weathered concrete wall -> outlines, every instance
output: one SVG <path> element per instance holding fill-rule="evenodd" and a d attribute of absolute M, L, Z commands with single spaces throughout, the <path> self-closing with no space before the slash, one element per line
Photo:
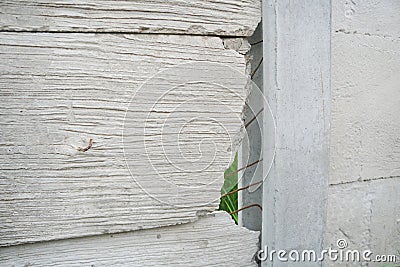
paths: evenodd
<path fill-rule="evenodd" d="M 0 74 L 0 96 L 3 104 L 0 110 L 1 137 L 0 142 L 0 266 L 84 266 L 153 266 L 161 264 L 167 266 L 225 266 L 235 264 L 250 266 L 255 264 L 252 258 L 257 249 L 258 233 L 235 226 L 226 214 L 214 213 L 218 206 L 224 171 L 232 160 L 242 135 L 242 113 L 247 92 L 246 60 L 244 56 L 247 46 L 237 48 L 224 42 L 221 36 L 229 36 L 232 44 L 242 43 L 242 36 L 250 36 L 260 19 L 260 0 L 240 1 L 104 1 L 39 1 L 0 1 Z"/>
<path fill-rule="evenodd" d="M 144 0 L 126 1 L 122 0 L 110 1 L 82 0 L 73 1 L 63 0 L 55 2 L 50 0 L 37 0 L 33 1 L 19 0 L 1 0 L 1 8 L 0 29 L 5 31 L 62 32 L 89 32 L 162 33 L 167 34 L 176 33 L 183 34 L 243 36 L 250 36 L 255 29 L 260 19 L 261 11 L 261 0 L 237 0 L 219 1 L 205 0 L 201 1 L 161 0 Z"/>
<path fill-rule="evenodd" d="M 317 1 L 271 1 L 263 1 L 264 57 L 264 92 L 271 107 L 276 122 L 275 126 L 268 117 L 269 109 L 264 109 L 264 140 L 263 159 L 265 181 L 263 185 L 263 216 L 262 249 L 267 246 L 269 250 L 321 250 L 324 232 L 326 193 L 328 186 L 330 96 L 330 22 L 331 4 L 329 0 Z M 285 262 L 275 259 L 272 263 L 270 256 L 263 266 L 320 266 L 321 262 Z M 273 166 L 269 170 L 269 162 L 273 162 Z"/>
<path fill-rule="evenodd" d="M 375 254 L 399 254 L 400 248 L 400 114 L 400 16 L 400 2 L 387 0 L 381 1 L 354 1 L 334 0 L 333 5 L 332 24 L 332 109 L 330 159 L 330 184 L 328 194 L 328 207 L 325 246 L 336 247 L 336 243 L 339 238 L 347 240 L 349 249 L 369 249 Z M 371 263 L 367 266 L 382 266 L 382 263 Z M 336 263 L 331 266 L 340 266 Z"/>
<path fill-rule="evenodd" d="M 0 245 L 47 240 L 147 228 L 193 221 L 198 211 L 214 211 L 218 206 L 224 171 L 229 164 L 235 149 L 232 138 L 239 138 L 241 125 L 240 119 L 245 97 L 245 58 L 237 52 L 225 49 L 220 39 L 215 37 L 142 35 L 102 35 L 67 33 L 3 33 L 0 38 L 2 59 L 1 69 L 4 74 L 1 84 L 3 105 L 2 150 L 2 200 L 0 204 L 0 217 L 3 221 Z M 77 151 L 77 147 L 85 147 L 89 139 L 93 139 L 93 147 L 86 152 Z M 201 142 L 202 156 L 192 151 Z M 206 165 L 206 174 L 200 171 Z M 210 70 L 216 76 L 209 76 Z M 209 117 L 216 121 L 210 123 Z"/>
<path fill-rule="evenodd" d="M 78 266 L 133 266 L 137 267 L 150 266 L 196 266 L 200 267 L 209 266 L 252 266 L 254 251 L 258 250 L 258 245 L 255 241 L 258 237 L 258 233 L 236 226 L 230 216 L 224 212 L 216 213 L 202 216 L 200 220 L 188 224 L 115 234 L 110 234 L 84 238 L 60 240 L 51 242 L 43 242 L 3 248 L 0 255 L 0 266 Z M 235 253 L 241 256 L 232 255 Z"/>

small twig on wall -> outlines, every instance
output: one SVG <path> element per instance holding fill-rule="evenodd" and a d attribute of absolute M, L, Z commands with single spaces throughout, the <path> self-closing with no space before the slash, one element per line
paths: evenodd
<path fill-rule="evenodd" d="M 89 139 L 89 143 L 87 147 L 84 148 L 78 147 L 77 150 L 82 152 L 86 152 L 87 151 L 92 147 L 93 143 L 93 139 Z"/>
<path fill-rule="evenodd" d="M 262 212 L 262 206 L 258 204 L 252 204 L 247 206 L 246 206 L 234 211 L 229 213 L 231 215 L 239 212 L 248 208 L 255 207 L 261 208 L 260 209 Z"/>

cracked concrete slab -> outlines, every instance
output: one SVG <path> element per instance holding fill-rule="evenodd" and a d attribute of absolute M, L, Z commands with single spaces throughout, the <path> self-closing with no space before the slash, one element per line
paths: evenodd
<path fill-rule="evenodd" d="M 137 230 L 191 222 L 198 219 L 198 212 L 210 212 L 218 208 L 224 170 L 229 166 L 241 137 L 242 122 L 241 117 L 246 95 L 246 62 L 243 55 L 224 47 L 221 38 L 215 37 L 167 35 L 143 35 L 62 33 L 0 33 L 2 59 L 0 66 L 3 76 L 0 87 L 3 104 L 1 120 L 1 170 L 0 184 L 2 192 L 0 199 L 0 245 L 5 246 L 26 243 Z M 78 147 L 86 147 L 91 138 L 94 144 L 86 152 L 80 151 Z"/>
<path fill-rule="evenodd" d="M 192 223 L 146 230 L 81 238 L 31 244 L 26 244 L 14 247 L 2 248 L 0 255 L 0 266 L 93 266 L 135 266 L 139 267 L 146 266 L 190 266 L 194 267 L 215 266 L 257 266 L 254 260 L 254 256 L 258 249 L 258 239 L 259 233 L 251 231 L 236 225 L 226 212 L 216 212 L 200 217 L 198 221 Z"/>
<path fill-rule="evenodd" d="M 261 0 L 229 0 L 225 1 L 197 0 L 186 1 L 174 0 L 167 1 L 161 0 L 109 1 L 81 0 L 72 2 L 64 0 L 55 2 L 48 0 L 38 0 L 32 1 L 18 0 L 8 1 L 1 2 L 0 29 L 4 31 L 63 32 L 104 32 L 125 33 L 180 34 L 235 36 L 250 36 L 253 32 L 261 18 Z"/>

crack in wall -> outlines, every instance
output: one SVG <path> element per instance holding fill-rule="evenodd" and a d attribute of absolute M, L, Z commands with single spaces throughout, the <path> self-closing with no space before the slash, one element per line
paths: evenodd
<path fill-rule="evenodd" d="M 335 33 L 340 33 L 348 35 L 356 35 L 363 36 L 376 37 L 388 39 L 396 40 L 400 39 L 399 37 L 397 38 L 393 36 L 387 35 L 376 34 L 365 32 L 352 31 L 348 31 L 344 29 L 339 29 L 335 30 Z"/>
<path fill-rule="evenodd" d="M 373 181 L 382 180 L 391 179 L 395 179 L 400 178 L 400 176 L 385 176 L 381 177 L 376 177 L 365 179 L 360 178 L 357 180 L 345 182 L 334 183 L 330 183 L 329 186 L 337 186 L 349 184 L 361 183 Z"/>

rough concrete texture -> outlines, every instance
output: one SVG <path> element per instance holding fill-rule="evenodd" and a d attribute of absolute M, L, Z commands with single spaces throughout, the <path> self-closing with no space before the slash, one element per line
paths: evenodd
<path fill-rule="evenodd" d="M 377 36 L 369 36 L 354 34 L 346 34 L 341 32 L 333 34 L 332 43 L 332 119 L 330 183 L 334 184 L 358 180 L 371 179 L 393 176 L 400 176 L 400 145 L 398 133 L 400 132 L 400 74 L 400 39 L 384 38 Z"/>
<path fill-rule="evenodd" d="M 132 267 L 153 266 L 180 266 L 185 267 L 192 266 L 256 266 L 253 257 L 258 248 L 258 239 L 259 233 L 236 226 L 229 215 L 224 212 L 216 212 L 211 214 L 203 215 L 194 223 L 116 234 L 110 234 L 98 236 L 74 239 L 69 239 L 50 242 L 42 242 L 2 248 L 0 252 L 0 266 L 38 266 L 60 266 L 128 266 Z"/>
<path fill-rule="evenodd" d="M 0 65 L 0 72 L 4 74 L 0 87 L 3 104 L 1 111 L 1 140 L 0 213 L 0 245 L 5 245 L 128 231 L 190 222 L 197 219 L 197 212 L 216 210 L 218 206 L 224 171 L 233 159 L 242 126 L 241 116 L 246 94 L 245 60 L 243 55 L 224 48 L 220 38 L 176 35 L 127 35 L 64 33 L 1 33 L 0 38 L 0 50 L 3 60 Z M 78 147 L 85 147 L 91 138 L 94 145 L 86 152 L 79 151 Z"/>
<path fill-rule="evenodd" d="M 56 2 L 49 0 L 37 0 L 33 1 L 17 0 L 2 0 L 0 10 L 0 29 L 4 31 L 63 32 L 110 32 L 181 34 L 240 36 L 250 36 L 260 20 L 261 14 L 261 0 L 228 0 L 224 1 L 200 0 L 183 1 L 179 0 L 144 0 L 126 1 L 122 0 L 110 1 L 86 0 L 76 0 L 72 2 L 67 0 L 61 0 Z"/>
<path fill-rule="evenodd" d="M 348 249 L 371 250 L 374 254 L 389 255 L 399 255 L 400 249 L 400 201 L 399 197 L 400 193 L 400 177 L 396 178 L 361 182 L 331 186 L 328 191 L 329 195 L 327 220 L 329 224 L 327 230 L 325 237 L 325 248 L 330 247 L 337 249 L 336 241 L 340 239 L 345 239 L 348 244 Z M 382 266 L 382 263 L 371 263 L 367 266 Z M 327 266 L 346 266 L 336 263 L 327 264 Z"/>
<path fill-rule="evenodd" d="M 400 130 L 400 121 L 398 117 L 400 110 L 400 75 L 400 61 L 398 60 L 400 51 L 400 39 L 392 36 L 399 36 L 398 16 L 392 16 L 392 11 L 400 9 L 400 2 L 382 1 L 372 6 L 372 1 L 364 1 L 357 4 L 356 1 L 333 1 L 332 70 L 332 124 L 330 184 L 334 184 L 358 180 L 382 178 L 400 175 L 400 146 L 398 134 Z M 383 24 L 378 28 L 391 32 L 391 36 L 380 35 L 380 31 L 367 25 L 376 25 L 376 21 Z M 374 6 L 375 16 L 367 16 Z M 350 5 L 352 12 L 347 12 Z M 369 20 L 368 24 L 363 22 Z"/>
<path fill-rule="evenodd" d="M 329 0 L 319 1 L 271 1 L 263 1 L 264 59 L 264 90 L 276 122 L 276 128 L 268 117 L 268 109 L 264 110 L 264 123 L 263 153 L 264 175 L 268 175 L 263 184 L 263 220 L 262 245 L 272 249 L 300 250 L 305 249 L 319 250 L 322 246 L 325 222 L 326 194 L 328 186 L 330 95 L 330 42 L 331 38 L 330 23 L 331 4 Z M 262 266 L 320 266 L 320 262 L 295 263 L 274 261 L 274 263 L 266 262 Z M 273 166 L 269 171 L 269 164 L 273 159 Z"/>
<path fill-rule="evenodd" d="M 332 0 L 332 29 L 336 31 L 342 31 L 360 34 L 371 35 L 376 35 L 396 38 L 400 37 L 399 24 L 400 26 L 400 2 L 396 0 Z"/>
<path fill-rule="evenodd" d="M 0 266 L 255 266 L 253 256 L 258 248 L 258 234 L 235 225 L 227 213 L 208 214 L 218 208 L 224 171 L 232 160 L 242 135 L 242 113 L 247 92 L 246 61 L 244 55 L 250 47 L 242 37 L 251 35 L 261 18 L 260 0 L 195 1 L 165 0 L 109 1 L 85 0 L 69 1 L 25 0 L 5 1 L 0 6 L 0 74 L 0 95 L 3 105 L 0 109 Z M 225 42 L 217 36 L 229 37 Z"/>
<path fill-rule="evenodd" d="M 327 221 L 324 247 L 336 247 L 337 240 L 341 238 L 347 240 L 349 249 L 369 249 L 375 254 L 399 254 L 400 246 L 400 142 L 398 134 L 400 130 L 400 59 L 399 19 L 400 1 L 350 1 L 338 0 L 333 2 L 332 33 L 332 97 L 330 171 L 330 186 L 328 193 Z M 351 266 L 394 266 L 381 263 L 370 263 L 362 262 Z M 326 263 L 326 266 L 346 266 L 346 263 Z"/>

